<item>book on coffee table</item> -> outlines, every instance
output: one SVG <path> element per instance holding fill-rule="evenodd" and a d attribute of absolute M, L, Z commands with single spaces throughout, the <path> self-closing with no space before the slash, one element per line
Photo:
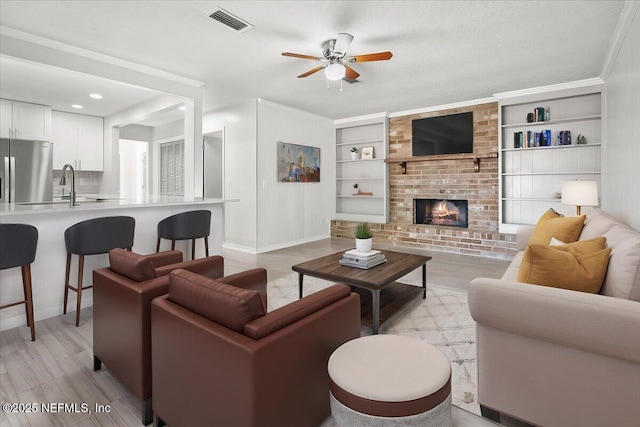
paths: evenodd
<path fill-rule="evenodd" d="M 360 259 L 369 259 L 381 254 L 381 251 L 377 250 L 373 250 L 366 252 L 361 252 L 356 249 L 347 250 L 344 254 L 345 257 L 348 257 Z"/>
<path fill-rule="evenodd" d="M 344 258 L 339 260 L 339 264 L 343 266 L 358 268 L 363 269 L 368 269 L 374 267 L 387 261 L 383 255 L 381 259 L 377 259 L 373 262 L 370 263 L 358 262 Z"/>

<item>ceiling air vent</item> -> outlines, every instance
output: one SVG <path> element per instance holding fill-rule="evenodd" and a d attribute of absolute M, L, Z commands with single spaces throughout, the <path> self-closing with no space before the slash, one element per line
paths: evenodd
<path fill-rule="evenodd" d="M 239 32 L 249 31 L 254 26 L 221 8 L 219 8 L 211 13 L 209 17 Z"/>

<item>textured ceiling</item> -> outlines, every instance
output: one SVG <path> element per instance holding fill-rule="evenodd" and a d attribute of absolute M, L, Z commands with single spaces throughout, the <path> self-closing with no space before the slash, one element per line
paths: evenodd
<path fill-rule="evenodd" d="M 250 98 L 263 98 L 332 118 L 341 118 L 386 111 L 392 112 L 488 97 L 495 93 L 584 79 L 599 76 L 624 1 L 233 1 L 207 2 L 183 1 L 53 1 L 43 2 L 3 0 L 0 4 L 0 25 L 177 74 L 204 82 L 204 111 L 210 111 Z M 315 62 L 280 56 L 283 50 L 319 56 L 321 41 L 336 36 L 338 32 L 348 32 L 355 36 L 348 53 L 359 54 L 390 50 L 394 55 L 390 61 L 357 64 L 353 66 L 361 75 L 357 84 L 344 84 L 344 91 L 339 93 L 339 82 L 329 88 L 322 72 L 300 80 L 296 76 L 316 66 Z M 240 34 L 207 17 L 218 5 L 254 25 L 252 30 Z"/>

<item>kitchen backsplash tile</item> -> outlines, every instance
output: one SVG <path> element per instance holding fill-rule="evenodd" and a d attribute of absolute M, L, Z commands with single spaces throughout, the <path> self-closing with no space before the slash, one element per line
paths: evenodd
<path fill-rule="evenodd" d="M 88 194 L 95 194 L 99 193 L 100 186 L 103 174 L 103 172 L 89 171 L 75 171 L 75 181 L 76 193 L 77 195 Z M 53 170 L 53 193 L 54 197 L 61 196 L 63 188 L 65 195 L 69 194 L 71 183 L 71 174 L 67 172 L 67 186 L 60 186 L 60 181 L 62 174 L 60 170 Z"/>

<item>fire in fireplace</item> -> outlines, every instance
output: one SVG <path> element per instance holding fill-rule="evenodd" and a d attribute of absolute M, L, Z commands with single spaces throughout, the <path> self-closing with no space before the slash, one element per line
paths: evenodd
<path fill-rule="evenodd" d="M 414 224 L 424 224 L 448 226 L 452 226 L 466 228 L 468 227 L 468 204 L 467 200 L 418 199 L 414 199 Z"/>

